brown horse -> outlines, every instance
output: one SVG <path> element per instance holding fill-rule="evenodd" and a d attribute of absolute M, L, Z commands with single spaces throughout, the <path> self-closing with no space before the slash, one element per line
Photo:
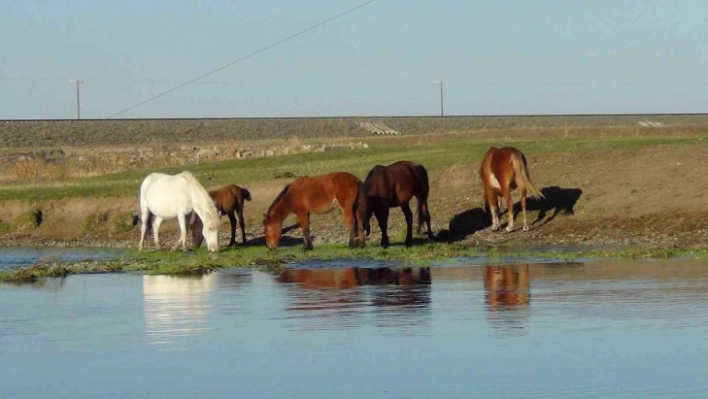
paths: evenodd
<path fill-rule="evenodd" d="M 208 192 L 213 201 L 220 216 L 227 215 L 229 219 L 231 227 L 231 236 L 229 246 L 235 245 L 236 231 L 236 215 L 238 215 L 238 222 L 240 226 L 242 239 L 242 243 L 246 244 L 245 225 L 243 214 L 244 208 L 244 201 L 251 201 L 251 194 L 247 189 L 234 185 L 228 185 Z M 202 221 L 195 212 L 191 225 L 192 227 L 193 247 L 196 248 L 200 247 L 204 238 L 201 232 Z"/>
<path fill-rule="evenodd" d="M 497 231 L 500 227 L 500 218 L 498 214 L 498 199 L 502 197 L 506 199 L 509 221 L 506 228 L 507 232 L 512 232 L 514 227 L 513 208 L 513 203 L 510 192 L 518 186 L 521 196 L 521 203 L 524 224 L 523 231 L 529 231 L 526 214 L 526 199 L 527 195 L 532 198 L 539 199 L 544 198 L 543 194 L 532 186 L 528 170 L 526 158 L 518 149 L 511 147 L 500 148 L 490 147 L 484 156 L 480 171 L 480 176 L 483 183 L 485 195 L 485 202 L 492 215 L 492 230 Z"/>
<path fill-rule="evenodd" d="M 417 197 L 418 207 L 418 233 L 420 233 L 423 220 L 426 224 L 429 241 L 433 241 L 434 237 L 430 225 L 430 216 L 427 203 L 429 192 L 429 184 L 427 170 L 421 165 L 408 161 L 400 161 L 387 166 L 377 165 L 369 172 L 362 187 L 362 197 L 366 198 L 366 207 L 359 207 L 360 219 L 364 222 L 366 234 L 370 235 L 370 222 L 371 214 L 375 215 L 382 233 L 381 246 L 385 248 L 390 244 L 387 233 L 387 225 L 390 208 L 400 207 L 405 217 L 407 225 L 406 246 L 410 247 L 412 243 L 412 221 L 413 217 L 409 202 L 413 197 Z"/>
<path fill-rule="evenodd" d="M 498 308 L 502 308 L 529 304 L 529 265 L 520 265 L 518 266 L 487 266 L 485 270 L 485 277 L 484 282 L 486 293 L 486 301 L 491 310 L 495 310 Z"/>
<path fill-rule="evenodd" d="M 293 213 L 298 217 L 304 238 L 305 250 L 312 250 L 313 246 L 309 226 L 310 213 L 320 214 L 329 212 L 338 204 L 344 216 L 345 221 L 350 231 L 349 247 L 356 247 L 359 241 L 363 242 L 362 225 L 357 219 L 358 198 L 361 182 L 356 176 L 345 172 L 337 172 L 324 175 L 311 177 L 301 177 L 285 187 L 271 205 L 264 217 L 264 228 L 267 248 L 273 249 L 277 247 L 282 233 L 282 222 L 289 214 Z"/>

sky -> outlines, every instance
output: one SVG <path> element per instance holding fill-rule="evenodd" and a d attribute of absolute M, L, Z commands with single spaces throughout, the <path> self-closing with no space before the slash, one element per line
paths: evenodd
<path fill-rule="evenodd" d="M 124 118 L 435 115 L 440 113 L 440 92 L 434 80 L 444 79 L 445 115 L 684 113 L 708 112 L 708 3 L 704 0 L 668 1 L 576 0 L 572 1 L 376 0 L 371 4 L 169 94 L 119 115 Z M 105 118 L 285 38 L 355 6 L 366 0 L 289 1 L 277 0 L 35 0 L 5 1 L 0 4 L 0 119 L 76 118 L 76 91 L 69 78 L 86 79 L 80 90 L 82 118 Z"/>

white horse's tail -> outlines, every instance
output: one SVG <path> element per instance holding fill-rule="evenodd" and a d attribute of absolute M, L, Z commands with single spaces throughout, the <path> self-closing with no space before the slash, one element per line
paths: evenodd
<path fill-rule="evenodd" d="M 219 216 L 213 201 L 207 191 L 191 172 L 185 171 L 180 174 L 193 188 L 192 199 L 195 209 L 204 214 L 201 219 L 207 219 L 218 224 L 219 220 Z"/>
<path fill-rule="evenodd" d="M 543 194 L 533 186 L 531 182 L 529 173 L 526 165 L 525 158 L 521 155 L 512 152 L 511 159 L 515 174 L 515 178 L 519 183 L 520 188 L 525 188 L 527 193 L 527 197 L 541 200 L 539 199 L 545 198 Z"/>

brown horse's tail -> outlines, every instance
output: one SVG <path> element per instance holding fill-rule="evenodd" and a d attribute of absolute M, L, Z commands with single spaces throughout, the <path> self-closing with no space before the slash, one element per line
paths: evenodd
<path fill-rule="evenodd" d="M 538 199 L 545 198 L 543 194 L 532 185 L 528 170 L 525 156 L 522 154 L 512 153 L 511 158 L 516 178 L 520 189 L 525 188 L 527 197 Z"/>
<path fill-rule="evenodd" d="M 251 201 L 252 199 L 251 195 L 249 191 L 250 190 L 244 189 L 246 188 L 241 188 L 243 197 L 245 201 Z"/>
<path fill-rule="evenodd" d="M 421 188 L 418 199 L 417 211 L 418 215 L 418 229 L 420 232 L 420 228 L 425 218 L 423 209 L 423 205 L 428 203 L 427 202 L 429 194 L 429 180 L 427 170 L 422 165 L 418 164 L 418 170 L 420 174 L 419 179 L 420 184 Z"/>
<path fill-rule="evenodd" d="M 367 206 L 367 202 L 365 184 L 359 181 L 358 185 L 357 196 L 353 205 L 353 210 L 354 230 L 358 236 L 360 246 L 363 247 L 365 244 L 365 234 L 367 219 L 366 221 Z"/>

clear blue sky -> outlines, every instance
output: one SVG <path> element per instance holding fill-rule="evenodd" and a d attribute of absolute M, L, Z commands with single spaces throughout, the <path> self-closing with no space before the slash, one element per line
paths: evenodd
<path fill-rule="evenodd" d="M 444 78 L 446 114 L 621 113 L 708 112 L 708 1 L 662 1 L 579 0 L 569 1 L 378 0 L 364 8 L 180 90 L 126 113 L 123 117 L 405 115 L 430 115 L 439 113 L 438 87 L 431 81 Z M 0 1 L 0 118 L 75 118 L 75 91 L 67 79 L 77 77 L 88 80 L 82 87 L 82 117 L 103 118 L 236 59 L 363 2 L 359 0 L 298 1 L 268 0 L 64 0 Z"/>

